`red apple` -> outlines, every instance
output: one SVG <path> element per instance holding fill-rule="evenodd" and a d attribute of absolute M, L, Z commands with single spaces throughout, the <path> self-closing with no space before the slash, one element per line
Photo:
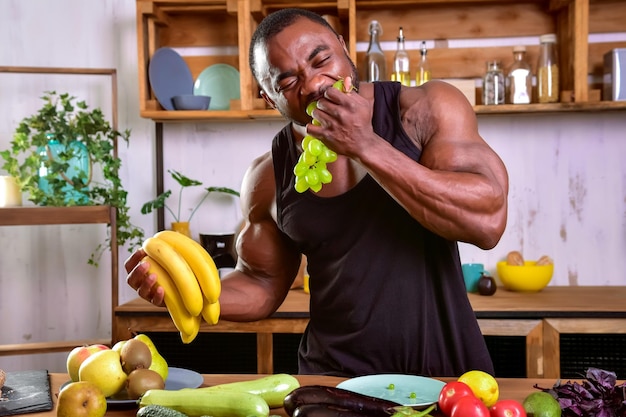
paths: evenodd
<path fill-rule="evenodd" d="M 79 381 L 79 369 L 81 364 L 90 356 L 94 353 L 103 350 L 107 350 L 111 349 L 108 346 L 100 344 L 92 344 L 94 345 L 79 346 L 74 348 L 68 355 L 66 364 L 67 366 L 67 371 L 73 383 Z"/>

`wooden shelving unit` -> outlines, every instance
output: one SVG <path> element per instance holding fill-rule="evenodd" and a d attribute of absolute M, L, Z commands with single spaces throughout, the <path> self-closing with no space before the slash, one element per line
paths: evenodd
<path fill-rule="evenodd" d="M 107 224 L 110 228 L 111 278 L 111 303 L 112 335 L 116 333 L 114 315 L 115 309 L 119 303 L 119 257 L 117 241 L 117 212 L 115 207 L 97 205 L 90 206 L 55 207 L 46 206 L 0 207 L 0 226 L 31 226 L 77 224 Z M 71 76 L 104 76 L 109 78 L 111 83 L 111 125 L 114 130 L 118 130 L 117 97 L 117 70 L 108 68 L 82 68 L 11 66 L 0 66 L 0 73 L 41 74 L 51 74 Z M 82 339 L 78 340 L 50 341 L 20 344 L 0 344 L 0 356 L 58 352 L 70 351 L 74 347 L 86 344 L 111 344 L 112 339 Z M 117 155 L 117 142 L 114 142 L 112 152 L 115 158 Z"/>
<path fill-rule="evenodd" d="M 498 59 L 506 66 L 512 62 L 512 46 L 481 47 L 451 47 L 455 41 L 506 38 L 536 38 L 545 33 L 557 33 L 559 50 L 562 103 L 503 106 L 475 106 L 476 114 L 502 114 L 581 111 L 617 111 L 626 109 L 626 102 L 600 101 L 603 54 L 615 47 L 626 47 L 626 41 L 589 43 L 590 34 L 626 32 L 626 2 L 617 0 L 457 0 L 310 0 L 295 2 L 287 0 L 136 0 L 138 44 L 140 102 L 140 116 L 159 122 L 200 122 L 281 119 L 277 111 L 266 108 L 258 93 L 258 87 L 249 70 L 247 51 L 253 31 L 264 16 L 283 7 L 303 7 L 334 18 L 341 27 L 340 31 L 347 43 L 352 58 L 358 65 L 364 60 L 364 52 L 357 51 L 357 43 L 368 42 L 368 22 L 375 18 L 383 25 L 382 42 L 395 42 L 397 27 L 402 24 L 407 41 L 435 40 L 436 47 L 429 50 L 428 55 L 435 78 L 480 80 L 485 73 L 485 61 Z M 231 103 L 229 111 L 164 111 L 151 92 L 147 73 L 150 58 L 159 47 L 181 48 L 194 78 L 207 66 L 217 63 L 226 63 L 239 69 L 241 77 L 240 81 L 241 101 Z M 527 57 L 531 63 L 536 62 L 539 48 L 537 43 L 527 45 Z M 413 69 L 420 56 L 415 49 L 409 52 Z M 392 62 L 394 50 L 385 49 L 389 68 Z M 194 50 L 187 56 L 185 50 Z M 479 87 L 476 96 L 481 97 Z"/>

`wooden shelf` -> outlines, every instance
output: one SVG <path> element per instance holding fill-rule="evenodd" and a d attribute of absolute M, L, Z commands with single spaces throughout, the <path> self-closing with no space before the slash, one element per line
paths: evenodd
<path fill-rule="evenodd" d="M 626 110 L 626 101 L 599 101 L 597 102 L 574 103 L 535 104 L 521 105 L 506 104 L 502 105 L 478 105 L 474 106 L 475 113 L 479 115 L 504 114 L 560 113 L 571 112 L 591 112 L 622 111 Z M 158 122 L 178 123 L 199 122 L 238 121 L 271 120 L 285 120 L 276 110 L 229 111 L 161 111 L 155 110 L 143 112 L 142 116 Z"/>
<path fill-rule="evenodd" d="M 0 208 L 0 226 L 23 225 L 48 225 L 71 224 L 110 224 L 112 215 L 110 206 L 83 206 L 61 207 L 49 207 L 33 206 L 31 207 L 14 207 Z"/>
<path fill-rule="evenodd" d="M 428 51 L 434 77 L 440 79 L 481 79 L 484 74 L 486 61 L 498 59 L 506 68 L 513 59 L 511 46 L 447 46 L 457 40 L 469 40 L 475 43 L 498 38 L 536 38 L 545 33 L 557 33 L 559 50 L 561 90 L 571 92 L 570 102 L 546 105 L 537 104 L 523 105 L 474 106 L 477 114 L 506 114 L 622 111 L 626 109 L 626 102 L 597 101 L 601 87 L 603 54 L 614 48 L 626 46 L 626 41 L 612 41 L 589 43 L 589 34 L 626 32 L 626 2 L 611 0 L 548 1 L 540 0 L 454 0 L 454 8 L 445 0 L 311 0 L 296 2 L 284 0 L 137 0 L 137 18 L 140 104 L 140 116 L 159 122 L 203 122 L 261 120 L 283 120 L 278 112 L 265 108 L 259 97 L 259 90 L 249 70 L 247 51 L 253 31 L 264 16 L 278 9 L 293 6 L 301 7 L 332 16 L 337 20 L 353 60 L 360 69 L 365 53 L 357 50 L 357 44 L 368 41 L 368 22 L 376 18 L 383 26 L 382 42 L 395 42 L 397 27 L 402 24 L 407 41 L 434 40 L 438 45 Z M 150 58 L 159 47 L 186 48 L 196 49 L 194 53 L 181 52 L 195 79 L 204 68 L 212 64 L 223 63 L 236 67 L 240 72 L 241 99 L 228 111 L 165 111 L 158 103 L 150 87 L 147 73 Z M 539 51 L 538 44 L 526 45 L 528 59 L 534 67 Z M 410 49 L 411 68 L 415 68 L 420 54 Z M 392 64 L 394 50 L 385 49 L 388 67 Z M 475 96 L 480 98 L 480 88 Z"/>
<path fill-rule="evenodd" d="M 54 342 L 37 342 L 21 344 L 6 344 L 0 345 L 0 356 L 8 356 L 29 354 L 38 353 L 47 353 L 68 352 L 78 346 L 97 344 L 101 344 L 110 346 L 111 340 L 109 339 L 82 339 L 80 340 L 69 340 Z"/>

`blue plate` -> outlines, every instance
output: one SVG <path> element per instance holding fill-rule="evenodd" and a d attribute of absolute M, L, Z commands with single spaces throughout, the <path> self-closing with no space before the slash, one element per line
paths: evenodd
<path fill-rule="evenodd" d="M 150 84 L 158 101 L 165 110 L 175 110 L 172 100 L 173 96 L 184 95 L 189 95 L 193 94 L 193 89 L 194 81 L 190 70 L 187 64 L 181 56 L 173 49 L 164 47 L 157 50 L 152 57 L 149 64 L 149 78 Z"/>
<path fill-rule="evenodd" d="M 204 381 L 202 375 L 194 371 L 181 368 L 169 367 L 168 370 L 168 375 L 165 382 L 165 390 L 178 390 L 184 388 L 196 388 L 201 386 Z M 125 389 L 113 396 L 106 399 L 107 405 L 112 408 L 133 408 L 137 407 L 137 400 L 129 399 Z M 60 389 L 63 388 L 72 381 L 67 381 L 61 385 Z"/>
<path fill-rule="evenodd" d="M 228 110 L 230 107 L 230 99 L 240 99 L 240 75 L 237 69 L 227 64 L 215 64 L 204 69 L 199 75 L 194 84 L 193 91 L 194 95 L 203 95 L 211 97 L 211 101 L 209 106 L 209 110 Z"/>
<path fill-rule="evenodd" d="M 437 402 L 441 390 L 446 383 L 435 379 L 420 376 L 399 374 L 377 374 L 353 378 L 339 383 L 337 387 L 369 396 L 392 401 L 406 406 L 417 407 L 423 407 L 428 406 Z"/>

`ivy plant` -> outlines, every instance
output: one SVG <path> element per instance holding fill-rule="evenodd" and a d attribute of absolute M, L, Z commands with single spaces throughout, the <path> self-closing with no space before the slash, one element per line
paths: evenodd
<path fill-rule="evenodd" d="M 17 181 L 22 191 L 28 194 L 28 199 L 37 205 L 45 206 L 107 205 L 116 208 L 117 241 L 118 247 L 129 243 L 129 252 L 139 247 L 144 239 L 143 230 L 131 223 L 127 201 L 127 194 L 119 177 L 121 161 L 115 154 L 115 146 L 120 139 L 128 143 L 130 135 L 130 130 L 120 131 L 113 129 L 100 108 L 90 109 L 87 104 L 66 93 L 59 94 L 47 90 L 41 98 L 45 103 L 36 113 L 20 122 L 13 136 L 9 149 L 0 151 L 0 155 L 4 161 L 2 168 Z M 111 233 L 108 227 L 106 241 L 98 245 L 87 262 L 96 267 L 104 251 L 111 245 Z M 88 170 L 76 169 L 76 161 L 83 156 L 81 152 L 88 154 Z M 92 177 L 91 170 L 98 170 L 99 175 Z"/>

